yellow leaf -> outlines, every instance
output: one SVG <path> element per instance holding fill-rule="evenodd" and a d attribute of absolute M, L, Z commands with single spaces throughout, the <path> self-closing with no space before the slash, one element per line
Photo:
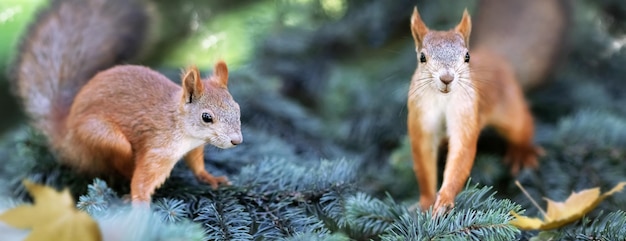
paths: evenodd
<path fill-rule="evenodd" d="M 102 239 L 98 225 L 89 215 L 76 209 L 72 197 L 67 189 L 59 192 L 47 186 L 35 184 L 29 181 L 25 180 L 23 184 L 31 195 L 34 201 L 33 205 L 26 204 L 7 211 L 0 215 L 0 220 L 13 227 L 23 229 L 31 229 L 32 231 L 25 240 L 30 241 L 55 240 L 64 241 L 76 240 L 79 236 L 81 240 L 92 241 L 99 241 Z"/>
<path fill-rule="evenodd" d="M 626 184 L 626 182 L 620 182 L 612 189 L 610 191 L 600 195 L 600 189 L 598 188 L 586 189 L 579 192 L 574 192 L 563 202 L 558 202 L 545 198 L 547 202 L 547 211 L 544 216 L 544 220 L 522 216 L 512 211 L 510 213 L 516 218 L 508 223 L 524 230 L 547 230 L 557 228 L 565 225 L 579 219 L 584 215 L 592 210 L 603 200 L 614 193 L 622 190 Z"/>
<path fill-rule="evenodd" d="M 542 219 L 537 218 L 533 218 L 522 216 L 512 211 L 510 213 L 516 218 L 508 223 L 522 229 L 527 230 L 531 230 L 538 229 L 543 223 Z"/>

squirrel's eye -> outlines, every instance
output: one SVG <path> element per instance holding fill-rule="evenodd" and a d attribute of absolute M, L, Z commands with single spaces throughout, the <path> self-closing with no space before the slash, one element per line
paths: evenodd
<path fill-rule="evenodd" d="M 465 56 L 464 62 L 465 61 L 467 63 L 469 63 L 470 59 L 470 56 L 468 51 Z"/>
<path fill-rule="evenodd" d="M 213 120 L 212 116 L 208 113 L 204 112 L 206 113 L 202 113 L 202 120 L 207 123 L 212 123 L 213 121 Z"/>
<path fill-rule="evenodd" d="M 426 58 L 425 54 L 423 53 L 421 53 L 420 56 L 420 61 L 421 63 L 425 63 L 427 61 Z"/>

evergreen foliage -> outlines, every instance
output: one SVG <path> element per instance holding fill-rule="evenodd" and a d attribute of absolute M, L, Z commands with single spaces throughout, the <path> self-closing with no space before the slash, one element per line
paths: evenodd
<path fill-rule="evenodd" d="M 92 215 L 100 225 L 101 230 L 105 240 L 136 240 L 140 241 L 159 240 L 204 240 L 204 235 L 202 227 L 198 223 L 194 223 L 187 219 L 176 222 L 163 222 L 164 217 L 156 212 L 145 209 L 132 209 L 129 207 L 115 209 L 108 209 L 106 214 L 102 216 Z"/>
<path fill-rule="evenodd" d="M 434 218 L 431 212 L 421 212 L 411 213 L 405 212 L 400 216 L 398 221 L 393 224 L 393 227 L 381 236 L 381 240 L 389 241 L 394 240 L 514 240 L 520 233 L 518 229 L 506 223 L 511 219 L 509 212 L 522 210 L 520 206 L 506 199 L 497 199 L 493 197 L 493 193 L 489 187 L 478 188 L 476 185 L 462 192 L 457 198 L 457 206 L 448 213 Z"/>
<path fill-rule="evenodd" d="M 315 212 L 321 211 L 326 207 L 318 205 L 318 200 L 342 193 L 351 193 L 355 176 L 353 171 L 357 168 L 350 162 L 339 160 L 332 164 L 328 161 L 312 162 L 308 165 L 298 166 L 284 160 L 267 160 L 258 165 L 251 165 L 243 168 L 240 174 L 233 178 L 234 185 L 214 191 L 207 187 L 191 196 L 186 190 L 174 190 L 166 186 L 168 197 L 157 198 L 152 205 L 153 215 L 165 224 L 179 224 L 189 220 L 204 224 L 204 240 L 274 240 L 291 237 L 316 235 L 320 238 L 327 236 L 331 237 L 328 229 Z M 96 179 L 89 187 L 86 195 L 81 196 L 77 206 L 94 216 L 108 216 L 118 210 L 127 208 L 119 197 L 102 180 Z"/>
<path fill-rule="evenodd" d="M 622 209 L 599 217 L 595 219 L 586 218 L 581 221 L 580 225 L 565 228 L 556 238 L 559 239 L 575 239 L 588 241 L 595 240 L 622 240 L 626 235 L 626 229 L 624 228 L 626 224 L 626 214 Z"/>
<path fill-rule="evenodd" d="M 95 178 L 92 184 L 88 186 L 88 191 L 86 195 L 83 195 L 78 199 L 77 208 L 85 211 L 90 214 L 95 216 L 100 215 L 104 215 L 109 207 L 117 196 L 116 192 L 109 188 L 105 182 L 100 179 Z M 156 202 L 157 209 L 167 207 L 160 202 Z M 166 220 L 171 218 L 167 215 L 170 213 L 162 213 Z"/>
<path fill-rule="evenodd" d="M 287 26 L 281 22 L 259 41 L 254 58 L 249 64 L 231 73 L 230 90 L 241 107 L 244 142 L 236 148 L 225 150 L 208 147 L 205 156 L 208 171 L 216 175 L 228 175 L 233 184 L 214 190 L 197 180 L 184 164 L 178 164 L 167 181 L 155 192 L 150 210 L 130 209 L 128 198 L 128 182 L 108 177 L 93 178 L 80 175 L 57 162 L 46 147 L 45 138 L 25 125 L 5 134 L 0 142 L 0 211 L 30 199 L 20 184 L 24 178 L 59 188 L 69 187 L 78 201 L 76 206 L 93 216 L 104 230 L 106 240 L 329 240 L 531 240 L 622 240 L 626 235 L 626 194 L 618 193 L 606 199 L 597 209 L 576 223 L 549 232 L 521 231 L 507 224 L 511 217 L 509 211 L 523 212 L 528 215 L 538 215 L 538 211 L 513 183 L 514 179 L 501 161 L 505 146 L 500 138 L 488 129 L 481 137 L 478 155 L 467 187 L 457 198 L 455 208 L 447 214 L 433 218 L 431 212 L 409 211 L 408 207 L 416 202 L 418 191 L 410 160 L 410 150 L 406 136 L 406 95 L 409 80 L 416 63 L 413 42 L 410 38 L 408 20 L 414 1 L 347 1 L 348 6 L 342 18 L 323 15 L 317 0 L 305 7 L 314 13 L 303 14 L 318 29 L 310 29 L 306 24 Z M 626 21 L 623 4 L 613 0 L 572 2 L 575 6 L 572 50 L 569 57 L 546 85 L 527 94 L 537 125 L 536 140 L 546 151 L 538 170 L 523 170 L 517 178 L 536 200 L 546 197 L 561 201 L 573 191 L 598 186 L 606 189 L 626 179 L 626 101 L 623 84 L 626 49 L 611 47 L 623 34 Z M 448 27 L 457 20 L 464 6 L 437 1 L 420 3 L 425 21 L 433 23 L 433 28 Z M 162 72 L 174 79 L 178 78 L 176 70 L 162 68 Z M 613 12 L 606 6 L 617 6 Z M 599 18 L 614 21 L 595 21 Z"/>

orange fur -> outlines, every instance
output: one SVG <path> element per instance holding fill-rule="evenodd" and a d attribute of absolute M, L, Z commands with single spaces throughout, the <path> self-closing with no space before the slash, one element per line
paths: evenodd
<path fill-rule="evenodd" d="M 83 87 L 76 97 L 66 121 L 67 135 L 52 142 L 60 144 L 59 148 L 62 159 L 71 165 L 82 167 L 92 172 L 100 172 L 104 170 L 93 170 L 92 166 L 98 166 L 114 173 L 119 173 L 131 179 L 131 196 L 134 201 L 149 201 L 152 194 L 168 177 L 175 163 L 184 156 L 187 163 L 199 180 L 209 183 L 216 189 L 218 184 L 228 182 L 225 177 L 214 178 L 204 170 L 203 146 L 207 142 L 222 148 L 229 148 L 241 142 L 241 136 L 239 120 L 239 109 L 225 87 L 223 76 L 213 76 L 207 80 L 201 80 L 199 71 L 194 67 L 189 68 L 183 75 L 183 87 L 178 86 L 160 74 L 146 67 L 126 65 L 112 68 L 98 74 Z M 206 112 L 211 113 L 215 123 L 203 123 L 202 116 Z M 222 68 L 220 74 L 226 74 L 224 62 L 219 62 L 215 68 Z"/>
<path fill-rule="evenodd" d="M 569 46 L 568 41 L 570 28 L 573 22 L 573 0 L 552 0 L 548 1 L 542 0 L 478 0 L 476 6 L 477 11 L 474 20 L 475 26 L 472 36 L 471 48 L 486 48 L 506 59 L 513 68 L 518 82 L 524 90 L 536 88 L 553 78 L 546 78 L 557 69 Z"/>
<path fill-rule="evenodd" d="M 534 129 L 532 117 L 525 102 L 523 94 L 515 78 L 515 74 L 505 59 L 484 48 L 468 52 L 467 48 L 471 30 L 471 19 L 466 10 L 461 21 L 454 29 L 447 31 L 432 31 L 424 24 L 416 7 L 411 20 L 411 29 L 415 41 L 419 64 L 412 79 L 408 99 L 408 133 L 410 137 L 414 168 L 420 191 L 419 205 L 423 211 L 434 205 L 435 212 L 445 211 L 453 207 L 455 198 L 467 181 L 475 158 L 477 141 L 482 128 L 487 125 L 493 125 L 510 143 L 506 159 L 511 165 L 511 170 L 514 174 L 522 167 L 537 167 L 536 150 L 532 143 Z M 437 194 L 437 151 L 441 142 L 448 140 L 448 151 L 441 188 Z"/>
<path fill-rule="evenodd" d="M 228 91 L 228 70 L 226 64 L 220 60 L 215 66 L 215 74 L 203 80 L 197 67 L 190 67 L 182 75 L 182 88 L 161 74 L 146 67 L 129 65 L 115 65 L 131 58 L 143 43 L 149 18 L 143 0 L 53 0 L 49 8 L 43 11 L 26 34 L 15 65 L 15 75 L 17 91 L 34 125 L 43 132 L 60 161 L 82 172 L 92 174 L 116 174 L 131 179 L 131 196 L 134 203 L 144 203 L 150 201 L 152 193 L 166 180 L 177 161 L 184 157 L 188 165 L 198 179 L 216 188 L 219 184 L 228 182 L 227 177 L 213 177 L 204 168 L 203 148 L 206 143 L 222 148 L 230 148 L 242 142 L 239 107 Z"/>

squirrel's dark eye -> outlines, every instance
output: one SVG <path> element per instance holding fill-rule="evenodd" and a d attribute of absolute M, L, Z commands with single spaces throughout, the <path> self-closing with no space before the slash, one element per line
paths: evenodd
<path fill-rule="evenodd" d="M 420 61 L 421 63 L 425 63 L 427 61 L 426 58 L 425 54 L 423 53 L 421 53 L 420 56 Z"/>
<path fill-rule="evenodd" d="M 468 51 L 465 56 L 464 61 L 467 63 L 469 63 L 470 59 L 470 56 Z"/>
<path fill-rule="evenodd" d="M 206 113 L 202 113 L 202 120 L 207 123 L 212 123 L 213 121 L 213 120 L 212 116 L 208 113 L 204 112 Z"/>

